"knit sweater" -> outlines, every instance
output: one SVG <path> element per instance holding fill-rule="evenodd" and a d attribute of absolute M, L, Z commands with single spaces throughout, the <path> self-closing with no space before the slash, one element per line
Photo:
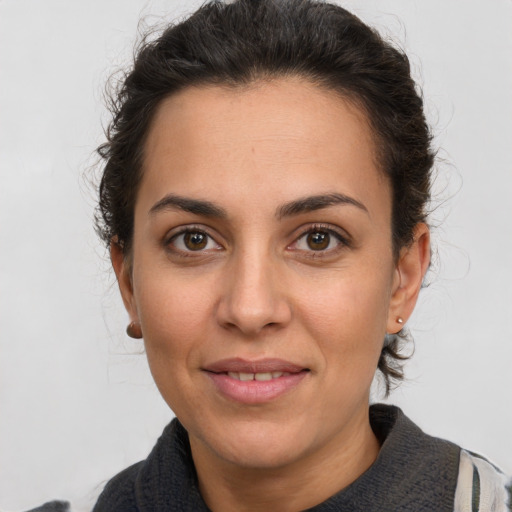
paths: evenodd
<path fill-rule="evenodd" d="M 426 435 L 396 407 L 378 404 L 370 407 L 370 419 L 372 427 L 381 444 L 381 449 L 375 463 L 354 482 L 311 510 L 317 512 L 434 512 L 508 512 L 511 487 L 499 470 L 483 459 L 461 449 L 453 443 Z M 124 470 L 108 482 L 92 512 L 162 512 L 179 511 L 196 512 L 209 511 L 199 492 L 187 431 L 175 418 L 166 428 L 148 458 Z"/>

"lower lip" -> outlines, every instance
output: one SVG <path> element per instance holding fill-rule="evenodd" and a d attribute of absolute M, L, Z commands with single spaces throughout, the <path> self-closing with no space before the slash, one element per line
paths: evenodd
<path fill-rule="evenodd" d="M 226 374 L 207 372 L 205 373 L 213 382 L 222 395 L 234 401 L 246 404 L 258 404 L 271 401 L 288 392 L 295 388 L 309 372 L 305 371 L 299 372 L 266 381 L 259 381 L 255 380 L 243 381 L 231 377 Z"/>

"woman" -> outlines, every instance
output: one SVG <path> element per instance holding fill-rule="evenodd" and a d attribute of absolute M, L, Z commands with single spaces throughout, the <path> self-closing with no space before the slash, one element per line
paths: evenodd
<path fill-rule="evenodd" d="M 474 510 L 507 510 L 507 479 L 488 462 L 450 443 L 424 435 L 397 407 L 368 405 L 371 381 L 378 368 L 388 387 L 400 376 L 400 345 L 404 326 L 413 311 L 430 258 L 430 237 L 426 218 L 433 156 L 421 99 L 410 76 L 408 59 L 347 11 L 332 5 L 307 1 L 240 1 L 227 4 L 209 4 L 141 49 L 119 93 L 107 143 L 99 149 L 106 162 L 100 189 L 99 232 L 109 247 L 123 300 L 130 317 L 129 336 L 143 338 L 152 374 L 164 399 L 178 417 L 167 427 L 148 459 L 125 470 L 108 483 L 94 511 L 177 510 Z"/>

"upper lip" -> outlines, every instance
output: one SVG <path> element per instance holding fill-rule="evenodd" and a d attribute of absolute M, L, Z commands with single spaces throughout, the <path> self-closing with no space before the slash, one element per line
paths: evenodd
<path fill-rule="evenodd" d="M 258 360 L 248 360 L 241 358 L 230 358 L 217 361 L 207 365 L 203 369 L 210 372 L 217 373 L 237 372 L 248 373 L 259 373 L 278 372 L 297 373 L 307 369 L 307 368 L 282 359 L 273 358 L 269 358 Z"/>

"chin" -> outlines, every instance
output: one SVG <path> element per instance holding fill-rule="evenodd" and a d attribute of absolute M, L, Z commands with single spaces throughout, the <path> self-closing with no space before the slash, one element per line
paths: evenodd
<path fill-rule="evenodd" d="M 308 444 L 302 437 L 305 433 L 303 428 L 298 425 L 288 425 L 284 422 L 259 421 L 254 420 L 240 421 L 221 428 L 216 432 L 214 428 L 201 436 L 202 440 L 217 457 L 241 468 L 254 469 L 276 469 L 293 463 L 308 448 L 302 447 L 303 443 Z"/>
<path fill-rule="evenodd" d="M 299 447 L 295 444 L 291 445 L 281 442 L 276 442 L 248 443 L 243 441 L 239 444 L 233 445 L 225 449 L 223 453 L 217 454 L 225 460 L 241 468 L 259 470 L 269 470 L 281 468 L 289 465 L 293 463 L 299 455 L 300 451 Z"/>

